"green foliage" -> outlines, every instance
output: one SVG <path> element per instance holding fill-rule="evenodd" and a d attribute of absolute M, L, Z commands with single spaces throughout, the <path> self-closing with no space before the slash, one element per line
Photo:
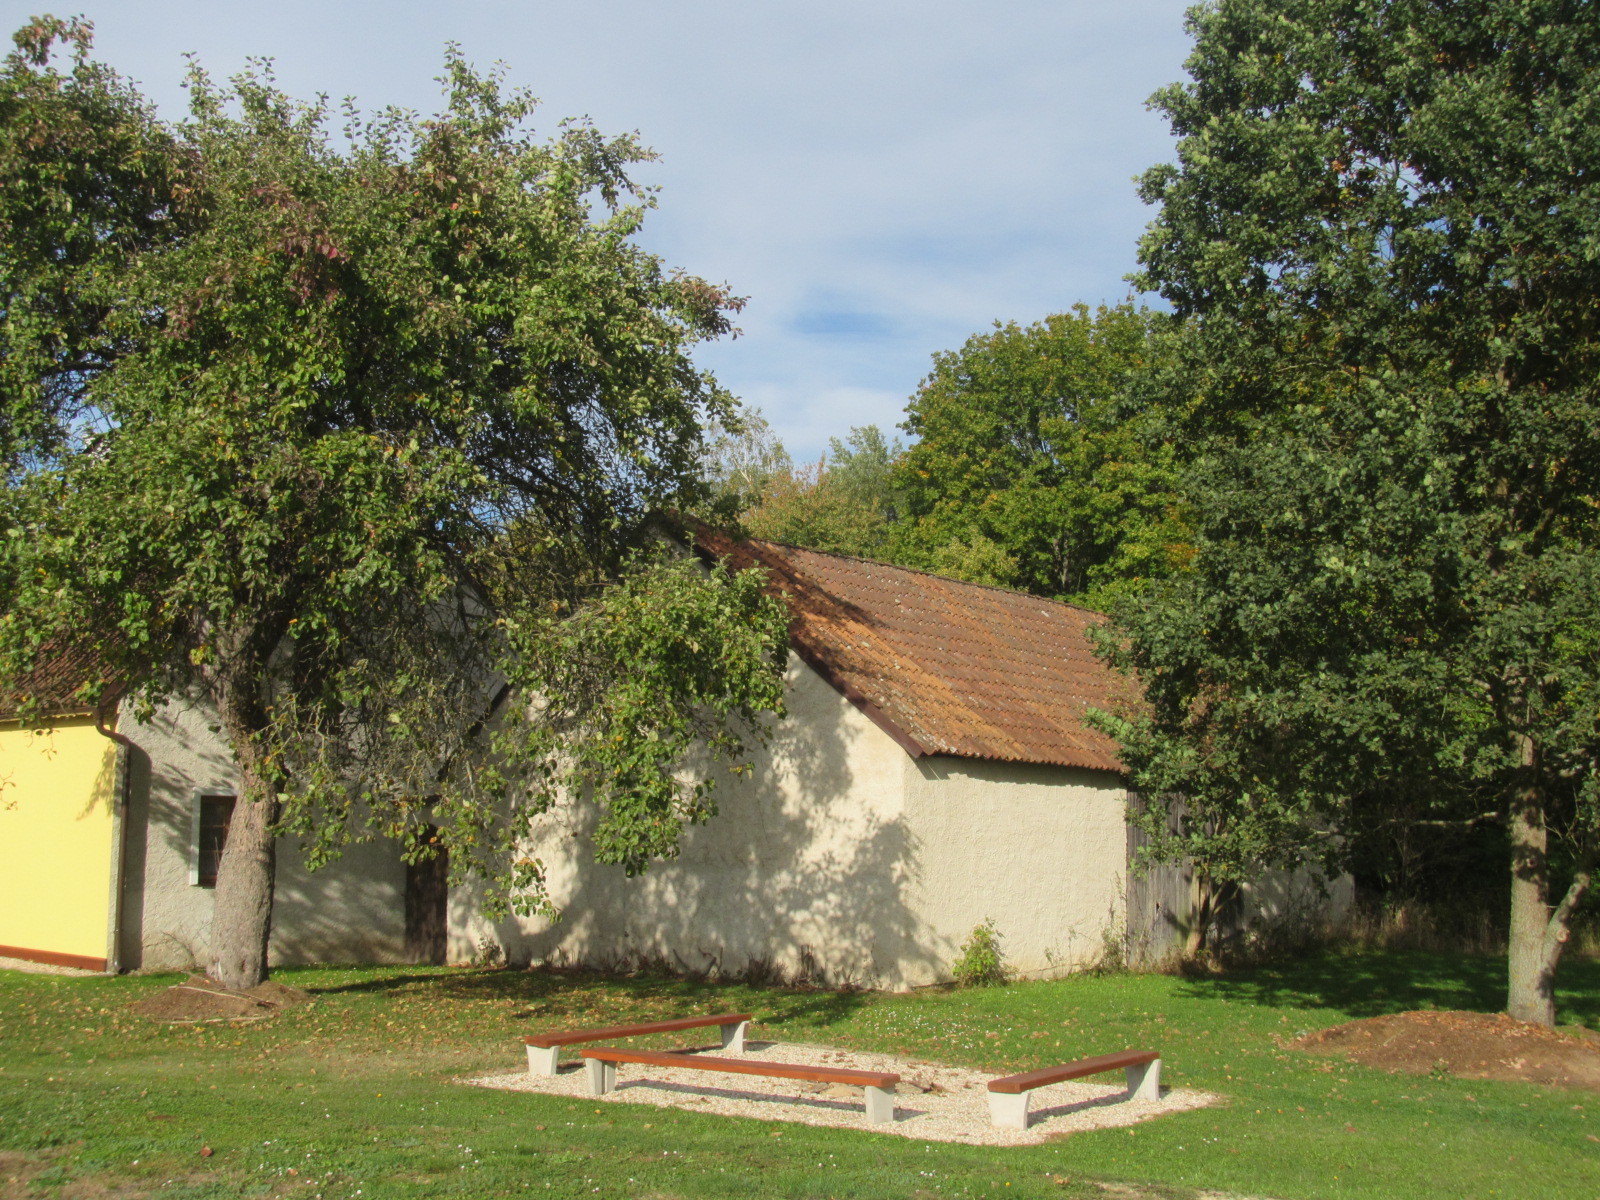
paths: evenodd
<path fill-rule="evenodd" d="M 676 800 L 663 780 L 691 734 L 709 734 L 714 757 L 736 756 L 757 713 L 776 707 L 780 622 L 752 582 L 641 557 L 655 511 L 697 501 L 704 425 L 735 420 L 731 398 L 687 357 L 695 342 L 724 333 L 737 302 L 704 281 L 666 271 L 631 240 L 651 200 L 627 179 L 646 151 L 570 121 L 546 141 L 527 130 L 535 102 L 447 54 L 444 111 L 425 121 L 403 112 L 345 113 L 343 138 L 330 135 L 326 108 L 288 99 L 263 68 L 219 85 L 195 68 L 188 121 L 164 124 L 111 69 L 89 61 L 88 27 L 44 20 L 24 30 L 0 74 L 1 369 L 7 376 L 5 539 L 0 555 L 0 670 L 24 678 L 43 646 L 64 641 L 93 650 L 147 711 L 165 696 L 190 696 L 215 709 L 238 758 L 248 805 L 263 808 L 330 855 L 345 836 L 395 835 L 420 856 L 435 825 L 455 864 L 487 869 L 523 810 L 548 804 L 558 741 L 566 773 L 608 810 L 605 853 L 633 867 L 671 848 L 673 823 L 710 813 L 703 790 Z M 473 747 L 490 721 L 542 733 L 500 737 L 495 767 L 480 770 Z M 217 902 L 241 888 L 224 854 Z M 52 40 L 73 50 L 69 73 L 51 65 Z M 538 902 L 536 870 L 517 879 Z M 527 696 L 549 701 L 523 719 Z"/>
<path fill-rule="evenodd" d="M 62 445 L 90 403 L 85 394 L 88 382 L 120 352 L 127 335 L 117 327 L 140 322 L 120 284 L 135 257 L 169 246 L 192 227 L 192 212 L 171 203 L 181 167 L 171 132 L 161 127 L 134 89 L 88 56 L 90 26 L 43 16 L 17 32 L 16 47 L 0 77 L 0 235 L 0 443 L 8 478 L 38 453 L 47 455 Z M 72 48 L 72 71 L 63 75 L 47 69 L 54 42 Z"/>
<path fill-rule="evenodd" d="M 1091 312 L 1082 306 L 1025 328 L 1010 324 L 970 339 L 960 351 L 935 355 L 933 371 L 909 403 L 904 428 L 920 440 L 904 450 L 875 427 L 856 428 L 813 468 L 795 468 L 775 443 L 761 451 L 730 440 L 709 473 L 719 482 L 752 475 L 744 460 L 765 462 L 758 486 L 741 491 L 745 526 L 756 536 L 831 552 L 873 557 L 973 582 L 1012 587 L 1101 606 L 1181 567 L 1188 546 L 1175 492 L 1174 454 L 1160 436 L 1171 402 L 1155 383 L 1172 357 L 1160 316 L 1126 305 Z"/>
<path fill-rule="evenodd" d="M 786 466 L 771 473 L 759 502 L 744 515 L 744 524 L 753 536 L 829 552 L 881 558 L 888 557 L 892 530 L 899 515 L 899 496 L 895 468 L 903 453 L 899 441 L 888 441 L 876 426 L 852 428 L 846 440 L 830 439 L 830 453 L 810 469 Z"/>
<path fill-rule="evenodd" d="M 1171 450 L 1150 435 L 1161 404 L 1152 404 L 1144 383 L 1170 356 L 1159 315 L 1125 304 L 1092 312 L 1084 305 L 1024 328 L 1011 323 L 971 338 L 960 351 L 935 354 L 933 370 L 908 405 L 905 429 L 920 439 L 904 454 L 896 472 L 906 515 L 893 533 L 894 560 L 979 582 L 1006 584 L 1038 594 L 1100 606 L 1181 564 L 1187 537 L 1179 517 Z"/>
<path fill-rule="evenodd" d="M 1405 0 L 1228 0 L 1193 12 L 1192 81 L 1157 95 L 1179 138 L 1179 163 L 1148 172 L 1142 194 L 1162 209 L 1143 243 L 1144 284 L 1160 288 L 1185 324 L 1183 368 L 1199 395 L 1183 428 L 1195 553 L 1189 569 L 1123 607 L 1107 651 L 1142 678 L 1150 706 L 1113 724 L 1139 789 L 1150 797 L 1183 795 L 1186 813 L 1169 838 L 1164 804 L 1147 809 L 1149 829 L 1171 855 L 1193 854 L 1221 881 L 1309 859 L 1338 864 L 1348 843 L 1334 834 L 1395 820 L 1502 820 L 1512 831 L 1512 996 L 1518 1014 L 1546 1020 L 1566 922 L 1586 892 L 1600 838 L 1600 630 L 1592 597 L 1600 583 L 1600 401 L 1593 386 L 1600 347 L 1600 204 L 1594 174 L 1574 167 L 1600 157 L 1600 27 L 1586 8 L 1557 1 L 1448 6 Z M 1571 867 L 1550 892 L 1552 863 Z"/>
<path fill-rule="evenodd" d="M 1009 324 L 970 339 L 960 351 L 934 355 L 934 370 L 908 405 L 905 429 L 920 439 L 906 450 L 875 427 L 856 427 L 813 467 L 795 467 L 761 422 L 751 433 L 722 438 L 706 472 L 753 536 L 831 552 L 877 558 L 972 582 L 1013 587 L 1101 607 L 1180 567 L 1189 549 L 1175 489 L 1174 452 L 1161 436 L 1174 405 L 1168 369 L 1173 358 L 1161 316 L 1129 305 L 1090 312 L 1085 305 L 1025 328 Z"/>
<path fill-rule="evenodd" d="M 951 965 L 951 977 L 960 987 L 983 987 L 1003 985 L 1010 980 L 1010 972 L 1005 962 L 1001 946 L 1002 938 L 993 920 L 988 918 L 974 927 L 962 945 L 958 956 Z"/>
<path fill-rule="evenodd" d="M 714 427 L 706 449 L 703 470 L 712 492 L 710 515 L 736 518 L 758 504 L 778 480 L 793 474 L 792 459 L 759 410 L 745 410 L 736 421 L 720 422 Z"/>
<path fill-rule="evenodd" d="M 750 743 L 764 735 L 763 720 L 783 713 L 782 678 L 772 664 L 783 661 L 787 648 L 787 613 L 781 602 L 765 593 L 765 577 L 757 570 L 730 575 L 720 563 L 707 577 L 695 561 L 656 560 L 635 570 L 571 616 L 508 624 L 508 635 L 519 652 L 519 690 L 542 699 L 537 708 L 514 709 L 493 742 L 498 755 L 515 764 L 534 764 L 525 793 L 515 791 L 515 778 L 505 780 L 516 804 L 509 816 L 507 848 L 523 834 L 530 818 L 569 797 L 591 797 L 604 811 L 593 837 L 597 861 L 622 865 L 630 876 L 644 871 L 652 860 L 674 857 L 682 825 L 704 822 L 716 814 L 711 763 L 742 773 Z M 536 875 L 525 873 L 523 885 L 536 884 Z"/>

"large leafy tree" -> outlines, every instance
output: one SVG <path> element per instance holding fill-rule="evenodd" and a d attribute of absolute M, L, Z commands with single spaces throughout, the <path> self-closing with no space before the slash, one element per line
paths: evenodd
<path fill-rule="evenodd" d="M 909 402 L 904 428 L 917 437 L 896 471 L 905 510 L 891 540 L 896 560 L 1100 607 L 1181 562 L 1185 541 L 1176 501 L 1172 450 L 1153 435 L 1147 384 L 1170 355 L 1161 333 L 1162 317 L 1126 304 L 1092 311 L 1082 305 L 1024 328 L 1010 323 L 971 338 L 959 351 L 935 354 L 933 370 Z"/>
<path fill-rule="evenodd" d="M 1145 280 L 1170 300 L 1190 331 L 1188 372 L 1200 396 L 1188 434 L 1197 551 L 1191 568 L 1124 612 L 1118 657 L 1141 673 L 1151 706 L 1122 724 L 1128 761 L 1148 794 L 1187 794 L 1176 844 L 1222 874 L 1310 857 L 1338 861 L 1341 830 L 1360 820 L 1501 821 L 1510 844 L 1509 1012 L 1551 1024 L 1556 971 L 1572 918 L 1589 888 L 1600 842 L 1600 622 L 1594 600 L 1600 580 L 1600 249 L 1600 27 L 1591 4 L 1569 0 L 1491 0 L 1471 6 L 1424 0 L 1224 0 L 1192 10 L 1191 80 L 1155 97 L 1179 138 L 1177 163 L 1147 173 L 1142 194 L 1162 207 L 1142 246 Z"/>
<path fill-rule="evenodd" d="M 220 86 L 196 69 L 188 120 L 169 125 L 110 69 L 91 61 L 88 27 L 43 17 L 22 30 L 0 76 L 0 415 L 7 478 L 0 576 L 0 668 L 16 680 L 63 640 L 96 651 L 114 682 L 147 710 L 165 697 L 190 695 L 215 709 L 243 780 L 218 875 L 210 971 L 236 987 L 265 977 L 277 834 L 294 829 L 323 860 L 348 836 L 394 835 L 412 858 L 448 846 L 453 871 L 493 871 L 500 900 L 543 903 L 538 863 L 508 863 L 532 816 L 567 796 L 603 805 L 597 855 L 635 871 L 675 849 L 678 828 L 715 811 L 705 778 L 685 763 L 741 759 L 751 720 L 778 707 L 782 618 L 753 577 L 727 577 L 653 551 L 652 512 L 693 499 L 704 423 L 732 419 L 730 398 L 687 357 L 694 342 L 723 333 L 735 301 L 700 279 L 668 273 L 630 240 L 648 202 L 626 175 L 643 150 L 575 123 L 543 141 L 525 131 L 533 100 L 447 56 L 445 109 L 435 117 L 345 114 L 343 139 L 330 136 L 325 108 L 291 101 L 259 72 Z"/>

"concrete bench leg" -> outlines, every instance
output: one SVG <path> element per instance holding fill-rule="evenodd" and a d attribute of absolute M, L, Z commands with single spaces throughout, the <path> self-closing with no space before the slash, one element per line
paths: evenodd
<path fill-rule="evenodd" d="M 1161 1062 L 1159 1058 L 1148 1063 L 1130 1066 L 1125 1069 L 1127 1082 L 1127 1093 L 1125 1099 L 1134 1100 L 1160 1100 L 1160 1072 Z"/>
<path fill-rule="evenodd" d="M 720 1026 L 722 1041 L 722 1049 L 741 1054 L 745 1053 L 745 1042 L 748 1030 L 748 1022 L 739 1022 L 735 1024 L 725 1024 Z"/>
<path fill-rule="evenodd" d="M 558 1074 L 559 1054 L 559 1047 L 539 1047 L 532 1045 L 526 1045 L 529 1075 L 547 1075 L 552 1076 Z"/>
<path fill-rule="evenodd" d="M 995 1127 L 1024 1130 L 1028 1127 L 1030 1092 L 1013 1093 L 988 1092 L 988 1096 L 992 1123 Z"/>
<path fill-rule="evenodd" d="M 616 1088 L 617 1064 L 596 1059 L 585 1059 L 590 1093 L 593 1096 L 603 1096 Z"/>
<path fill-rule="evenodd" d="M 871 1123 L 892 1123 L 895 1119 L 895 1100 L 893 1091 L 873 1086 L 864 1086 L 866 1122 Z"/>

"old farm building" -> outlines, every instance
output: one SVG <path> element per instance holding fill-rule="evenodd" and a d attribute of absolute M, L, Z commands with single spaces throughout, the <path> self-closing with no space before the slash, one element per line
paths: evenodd
<path fill-rule="evenodd" d="M 1159 949 L 1174 932 L 1185 894 L 1178 871 L 1161 888 L 1129 879 L 1125 792 L 1114 745 L 1083 720 L 1087 709 L 1112 704 L 1116 679 L 1093 657 L 1086 633 L 1098 616 L 1080 608 L 864 560 L 705 534 L 701 551 L 766 568 L 792 610 L 787 715 L 749 776 L 719 781 L 719 816 L 685 834 L 681 856 L 634 879 L 594 862 L 585 837 L 591 818 L 580 806 L 547 815 L 531 853 L 543 861 L 562 920 L 483 921 L 470 888 L 446 894 L 434 869 L 406 867 L 388 845 L 356 845 L 333 867 L 307 873 L 294 846 L 282 847 L 273 935 L 274 962 L 462 960 L 491 939 L 515 962 L 642 963 L 733 973 L 754 966 L 828 982 L 903 988 L 946 978 L 953 955 L 977 922 L 993 920 L 1015 969 L 1043 973 L 1090 962 L 1132 925 L 1138 947 Z M 50 735 L 0 725 L 0 771 L 11 779 L 0 804 L 0 952 L 111 967 L 180 967 L 205 961 L 217 845 L 237 780 L 230 753 L 203 712 L 174 703 L 147 725 L 122 720 L 123 747 L 100 735 L 91 716 L 65 716 Z"/>

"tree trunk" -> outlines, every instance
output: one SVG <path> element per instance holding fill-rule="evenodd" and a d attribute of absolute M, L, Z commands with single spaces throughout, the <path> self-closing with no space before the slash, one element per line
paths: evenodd
<path fill-rule="evenodd" d="M 273 784 L 246 770 L 244 792 L 235 805 L 219 866 L 210 936 L 209 977 L 227 987 L 243 990 L 266 981 L 275 878 L 275 837 L 272 829 L 279 812 Z"/>
<path fill-rule="evenodd" d="M 263 683 L 271 651 L 281 642 L 286 627 L 257 620 L 247 620 L 215 637 L 219 663 L 207 680 L 241 775 L 241 792 L 233 811 L 218 869 L 209 946 L 208 976 L 227 987 L 244 990 L 266 981 L 275 883 L 275 825 L 280 813 L 279 795 L 282 782 L 264 755 L 261 739 L 270 722 L 263 701 Z"/>
<path fill-rule="evenodd" d="M 1508 939 L 1508 1014 L 1516 1019 L 1547 1026 L 1555 1025 L 1554 980 L 1561 944 L 1557 942 L 1554 958 L 1546 951 L 1546 938 L 1552 919 L 1548 898 L 1548 837 L 1541 789 L 1535 780 L 1521 786 L 1510 807 L 1511 900 Z"/>
<path fill-rule="evenodd" d="M 1190 923 L 1185 944 L 1185 957 L 1196 960 L 1215 945 L 1218 926 L 1228 894 L 1225 885 L 1218 885 L 1210 874 L 1196 867 L 1192 874 Z"/>

